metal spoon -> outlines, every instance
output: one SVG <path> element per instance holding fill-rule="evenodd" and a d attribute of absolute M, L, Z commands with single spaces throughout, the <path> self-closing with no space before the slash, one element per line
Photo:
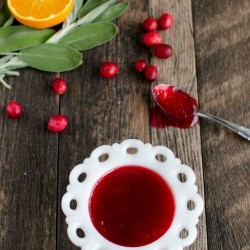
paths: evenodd
<path fill-rule="evenodd" d="M 218 123 L 232 130 L 237 133 L 237 134 L 241 136 L 249 141 L 250 141 L 250 129 L 237 124 L 231 122 L 221 118 L 207 113 L 203 111 L 198 111 L 197 113 L 200 117 L 209 119 Z"/>
<path fill-rule="evenodd" d="M 199 117 L 206 118 L 213 121 L 218 123 L 232 130 L 245 139 L 247 139 L 249 142 L 250 140 L 250 129 L 237 124 L 233 123 L 221 118 L 207 113 L 199 110 L 197 113 Z M 152 95 L 154 99 L 156 102 L 157 104 L 157 100 L 156 97 L 153 92 L 153 87 L 158 85 L 153 84 L 151 89 Z M 171 85 L 165 84 L 161 84 L 161 86 L 169 86 Z M 158 105 L 162 110 L 162 108 L 158 103 Z M 165 110 L 163 108 L 163 110 L 165 114 Z M 180 91 L 184 92 L 181 90 L 180 90 Z M 159 84 L 158 86 L 160 86 Z"/>

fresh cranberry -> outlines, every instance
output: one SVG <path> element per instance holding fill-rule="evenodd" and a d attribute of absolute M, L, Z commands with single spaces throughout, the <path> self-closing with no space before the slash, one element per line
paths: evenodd
<path fill-rule="evenodd" d="M 148 32 L 142 35 L 141 41 L 143 45 L 148 46 L 153 46 L 157 44 L 160 44 L 162 41 L 162 36 L 158 33 L 154 31 L 149 31 L 151 32 Z"/>
<path fill-rule="evenodd" d="M 115 77 L 119 72 L 119 66 L 114 62 L 105 62 L 101 64 L 99 69 L 99 73 L 102 77 L 109 78 Z"/>
<path fill-rule="evenodd" d="M 157 79 L 158 75 L 158 71 L 156 66 L 150 65 L 146 67 L 144 71 L 144 76 L 145 80 L 149 81 L 153 81 Z"/>
<path fill-rule="evenodd" d="M 9 102 L 6 106 L 6 112 L 9 117 L 14 119 L 18 118 L 22 115 L 23 111 L 21 104 L 15 101 L 13 101 Z"/>
<path fill-rule="evenodd" d="M 157 30 L 158 26 L 158 23 L 156 19 L 152 17 L 150 17 L 146 19 L 143 23 L 143 29 L 147 31 L 153 31 Z"/>
<path fill-rule="evenodd" d="M 137 72 L 141 72 L 144 71 L 145 67 L 146 69 L 147 63 L 144 59 L 139 59 L 141 60 L 137 60 L 134 65 L 134 67 Z"/>
<path fill-rule="evenodd" d="M 53 132 L 58 132 L 62 131 L 66 128 L 68 124 L 68 120 L 67 120 L 66 116 L 62 115 L 56 115 L 52 117 L 51 117 L 48 122 L 48 129 Z"/>
<path fill-rule="evenodd" d="M 162 43 L 163 44 L 158 44 L 154 46 L 153 51 L 154 55 L 159 58 L 165 59 L 169 58 L 172 54 L 172 47 L 170 45 Z"/>
<path fill-rule="evenodd" d="M 161 15 L 158 21 L 159 26 L 160 28 L 165 30 L 170 28 L 173 24 L 173 19 L 172 15 L 168 13 L 165 13 Z"/>
<path fill-rule="evenodd" d="M 52 89 L 55 93 L 60 94 L 66 93 L 65 92 L 67 89 L 67 85 L 66 81 L 62 78 L 55 78 L 52 83 Z"/>

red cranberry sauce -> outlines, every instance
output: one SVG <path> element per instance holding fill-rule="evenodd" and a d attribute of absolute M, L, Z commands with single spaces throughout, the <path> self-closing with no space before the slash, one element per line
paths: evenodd
<path fill-rule="evenodd" d="M 194 125 L 198 122 L 198 117 L 197 113 L 198 107 L 197 101 L 186 93 L 174 86 L 169 85 L 165 84 L 161 84 L 153 87 L 152 92 L 154 98 L 156 102 L 163 112 L 161 112 L 156 108 L 151 108 L 151 125 L 154 127 L 158 127 L 173 126 L 181 128 L 188 128 Z M 165 114 L 166 118 L 159 118 Z M 158 121 L 161 124 L 157 124 L 157 119 Z"/>
<path fill-rule="evenodd" d="M 124 166 L 116 169 L 107 174 L 98 181 L 92 192 L 89 204 L 89 208 L 91 219 L 98 232 L 108 240 L 119 245 L 129 247 L 137 247 L 149 244 L 160 238 L 169 228 L 173 219 L 175 211 L 175 203 L 172 191 L 164 179 L 159 175 L 153 171 L 141 166 Z"/>

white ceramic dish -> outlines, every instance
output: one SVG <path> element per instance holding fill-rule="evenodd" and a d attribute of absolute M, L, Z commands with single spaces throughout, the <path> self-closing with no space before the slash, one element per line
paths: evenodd
<path fill-rule="evenodd" d="M 195 184 L 195 175 L 192 169 L 185 165 L 181 164 L 180 160 L 176 158 L 171 150 L 163 146 L 153 146 L 134 139 L 130 139 L 118 144 L 116 143 L 111 146 L 107 145 L 100 146 L 94 150 L 89 158 L 85 159 L 83 163 L 76 166 L 70 174 L 67 192 L 63 197 L 62 202 L 62 209 L 66 217 L 66 222 L 68 226 L 67 232 L 70 239 L 74 244 L 82 248 L 82 250 L 180 250 L 194 242 L 197 236 L 197 230 L 196 226 L 199 217 L 203 210 L 203 200 L 197 192 L 197 187 Z M 172 223 L 169 229 L 157 240 L 147 245 L 136 247 L 127 247 L 118 245 L 111 242 L 102 236 L 95 228 L 91 220 L 89 210 L 89 202 L 92 190 L 95 185 L 101 177 L 120 166 L 127 166 L 132 165 L 142 166 L 152 170 L 159 174 L 170 186 L 174 196 L 176 209 Z M 180 232 L 185 229 L 189 234 L 184 238 L 180 236 Z M 179 179 L 179 174 L 185 174 L 185 183 Z M 129 147 L 136 149 L 136 153 L 132 154 L 128 152 Z M 102 155 L 106 155 L 109 157 L 104 161 L 100 161 Z M 156 159 L 160 155 L 166 159 L 164 162 Z M 193 209 L 188 208 L 189 201 L 195 205 Z M 72 207 L 71 203 L 74 199 L 76 203 L 76 207 Z M 84 231 L 84 237 L 79 235 L 79 230 Z M 86 177 L 83 181 L 82 176 Z"/>

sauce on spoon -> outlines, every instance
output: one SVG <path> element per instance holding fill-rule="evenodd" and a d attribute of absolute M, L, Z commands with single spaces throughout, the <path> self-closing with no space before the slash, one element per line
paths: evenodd
<path fill-rule="evenodd" d="M 152 87 L 152 94 L 158 106 L 151 108 L 150 122 L 152 127 L 163 128 L 163 127 L 172 126 L 182 128 L 188 128 L 194 126 L 198 121 L 198 115 L 197 113 L 198 109 L 198 105 L 196 99 L 195 99 L 177 87 L 166 84 L 162 84 Z"/>

